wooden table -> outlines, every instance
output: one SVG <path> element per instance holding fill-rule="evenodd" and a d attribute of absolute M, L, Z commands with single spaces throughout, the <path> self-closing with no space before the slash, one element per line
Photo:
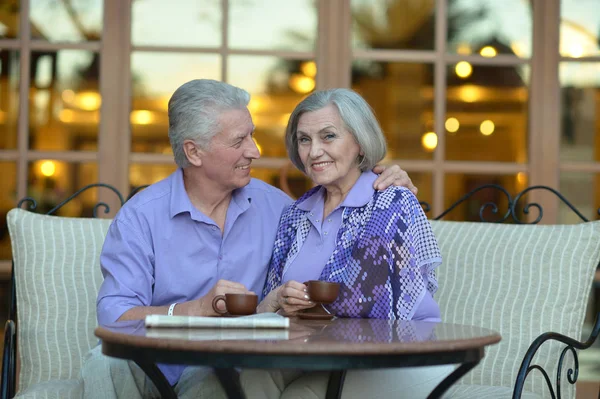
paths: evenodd
<path fill-rule="evenodd" d="M 395 321 L 371 319 L 335 319 L 331 321 L 320 321 L 293 319 L 289 330 L 258 330 L 170 329 L 145 328 L 142 322 L 126 322 L 96 329 L 94 334 L 102 340 L 102 352 L 108 356 L 131 360 L 140 366 L 153 381 L 164 398 L 176 398 L 175 393 L 155 363 L 202 365 L 212 367 L 230 398 L 244 398 L 235 368 L 326 370 L 332 371 L 327 392 L 327 398 L 340 398 L 346 370 L 355 369 L 395 368 L 447 364 L 461 365 L 436 387 L 428 398 L 439 398 L 454 383 L 479 363 L 483 356 L 485 346 L 497 343 L 501 338 L 498 333 L 484 328 L 440 323 Z"/>

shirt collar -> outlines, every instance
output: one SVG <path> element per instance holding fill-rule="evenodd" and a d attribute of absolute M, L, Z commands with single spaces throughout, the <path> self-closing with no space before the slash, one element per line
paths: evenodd
<path fill-rule="evenodd" d="M 181 213 L 187 212 L 195 219 L 200 219 L 201 217 L 197 215 L 200 213 L 192 203 L 185 189 L 183 178 L 183 172 L 182 168 L 178 168 L 178 170 L 172 175 L 171 184 L 170 209 L 170 217 L 172 218 Z M 232 200 L 240 209 L 240 214 L 250 207 L 252 198 L 251 198 L 250 192 L 246 187 L 234 190 L 232 194 Z"/>
<path fill-rule="evenodd" d="M 377 179 L 377 175 L 371 171 L 367 171 L 362 173 L 344 200 L 338 207 L 361 207 L 366 205 L 371 199 L 375 191 L 373 187 L 373 183 Z M 325 187 L 321 187 L 297 206 L 299 210 L 315 212 L 318 206 L 322 208 L 325 195 Z"/>
<path fill-rule="evenodd" d="M 366 205 L 371 199 L 375 191 L 373 187 L 373 182 L 377 179 L 377 175 L 371 171 L 366 171 L 361 174 L 356 182 L 350 190 L 350 191 L 339 207 L 361 207 Z"/>

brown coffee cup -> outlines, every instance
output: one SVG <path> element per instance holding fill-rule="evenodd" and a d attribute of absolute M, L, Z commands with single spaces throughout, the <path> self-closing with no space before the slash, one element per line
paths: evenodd
<path fill-rule="evenodd" d="M 256 313 L 256 309 L 258 302 L 258 296 L 254 294 L 229 294 L 215 296 L 212 302 L 212 307 L 215 312 L 222 315 L 226 314 L 235 315 L 250 315 Z M 220 310 L 217 306 L 218 302 L 222 300 L 225 302 L 226 310 Z"/>
<path fill-rule="evenodd" d="M 318 303 L 327 304 L 333 303 L 337 298 L 339 294 L 340 287 L 340 283 L 322 281 L 318 280 L 311 280 L 304 283 L 307 287 L 308 293 L 310 300 Z"/>

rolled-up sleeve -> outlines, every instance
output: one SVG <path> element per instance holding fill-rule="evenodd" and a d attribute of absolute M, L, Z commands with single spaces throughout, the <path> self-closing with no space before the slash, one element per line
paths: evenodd
<path fill-rule="evenodd" d="M 100 257 L 100 263 L 104 280 L 100 288 L 97 300 L 97 316 L 99 325 L 105 325 L 115 322 L 129 309 L 140 306 L 150 306 L 152 299 L 152 294 L 154 283 L 154 253 L 146 237 L 129 223 L 123 220 L 115 219 L 109 228 Z"/>

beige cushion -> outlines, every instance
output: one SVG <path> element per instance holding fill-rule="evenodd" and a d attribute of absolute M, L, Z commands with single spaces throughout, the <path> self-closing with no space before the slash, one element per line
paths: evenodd
<path fill-rule="evenodd" d="M 472 385 L 513 387 L 523 357 L 532 341 L 542 332 L 555 331 L 577 339 L 581 337 L 586 305 L 595 270 L 600 258 L 600 221 L 573 225 L 506 225 L 482 223 L 431 221 L 442 251 L 443 265 L 438 269 L 439 287 L 436 298 L 440 305 L 443 321 L 485 327 L 498 331 L 502 336 L 502 342 L 488 348 L 482 362 L 459 382 Z M 563 345 L 556 343 L 545 343 L 533 360 L 544 367 L 554 381 L 559 356 Z M 524 389 L 548 397 L 548 391 L 541 375 L 537 371 L 530 373 Z M 563 397 L 574 398 L 574 387 L 563 381 Z M 571 361 L 565 361 L 566 365 L 573 367 Z"/>
<path fill-rule="evenodd" d="M 74 218 L 40 215 L 19 209 L 12 209 L 7 216 L 12 246 L 16 283 L 19 356 L 20 360 L 19 391 L 23 391 L 35 384 L 54 380 L 78 379 L 83 357 L 98 341 L 92 333 L 97 324 L 95 303 L 102 277 L 99 265 L 99 254 L 111 220 Z"/>
<path fill-rule="evenodd" d="M 46 382 L 42 382 L 31 386 L 25 391 L 21 391 L 14 397 L 20 399 L 81 399 L 83 396 L 83 383 L 81 379 L 74 379 L 72 380 L 54 380 Z"/>
<path fill-rule="evenodd" d="M 513 391 L 512 388 L 504 387 L 469 385 L 456 385 L 450 388 L 447 393 L 442 397 L 445 399 L 472 399 L 476 398 L 495 399 L 512 399 L 512 395 Z M 544 397 L 534 393 L 524 391 L 522 394 L 521 399 L 540 399 Z"/>

